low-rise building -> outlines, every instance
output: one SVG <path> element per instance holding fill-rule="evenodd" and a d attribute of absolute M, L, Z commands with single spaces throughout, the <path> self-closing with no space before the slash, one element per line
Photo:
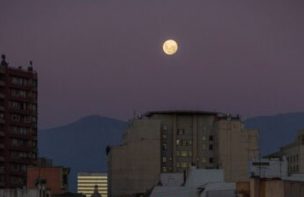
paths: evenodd
<path fill-rule="evenodd" d="M 27 169 L 27 188 L 31 189 L 42 188 L 42 187 L 50 191 L 51 194 L 62 194 L 68 192 L 68 182 L 69 168 L 64 167 L 60 166 L 52 166 L 51 162 L 43 162 L 41 163 L 41 158 L 38 163 L 40 163 L 41 165 L 29 167 Z"/>
<path fill-rule="evenodd" d="M 250 161 L 250 173 L 251 177 L 270 178 L 283 178 L 288 176 L 287 169 L 287 161 L 285 157 L 280 158 L 278 157 L 276 158 L 265 158 L 258 160 Z"/>
<path fill-rule="evenodd" d="M 239 196 L 244 197 L 300 197 L 304 196 L 304 183 L 303 181 L 293 180 L 292 179 L 286 180 L 275 178 L 276 179 L 262 178 L 251 178 L 250 181 L 242 182 L 238 182 L 236 185 L 236 189 Z"/>
<path fill-rule="evenodd" d="M 163 177 L 164 176 L 170 177 L 175 180 L 171 180 L 171 184 L 165 184 L 168 183 L 167 179 L 163 179 L 166 183 L 160 182 L 159 186 L 154 187 L 151 193 L 150 197 L 162 197 L 166 196 L 183 197 L 185 196 L 190 197 L 236 197 L 236 188 L 234 183 L 230 183 L 224 182 L 224 175 L 223 170 L 215 169 L 198 169 L 195 167 L 190 167 L 189 172 L 185 178 L 184 183 L 180 186 L 180 181 L 183 174 L 181 172 L 179 177 L 175 172 L 172 177 L 170 174 L 172 173 L 164 173 Z M 173 185 L 174 181 L 178 185 Z"/>
<path fill-rule="evenodd" d="M 108 195 L 108 180 L 107 173 L 89 173 L 81 172 L 83 173 L 78 173 L 77 180 L 77 192 L 83 194 L 87 197 L 91 197 L 91 195 L 95 192 L 96 192 L 100 193 L 102 197 L 107 197 Z"/>

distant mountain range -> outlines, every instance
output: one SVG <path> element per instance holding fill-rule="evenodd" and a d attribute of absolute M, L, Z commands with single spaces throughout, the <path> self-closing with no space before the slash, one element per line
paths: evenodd
<path fill-rule="evenodd" d="M 49 129 L 39 131 L 38 136 L 39 155 L 45 157 L 52 159 L 55 165 L 62 165 L 71 168 L 69 179 L 70 189 L 72 191 L 77 191 L 77 172 L 101 172 L 106 171 L 107 167 L 105 149 L 107 145 L 115 145 L 120 143 L 122 134 L 127 126 L 127 123 L 122 121 L 104 117 L 93 115 L 95 116 L 89 116 L 67 125 L 60 127 Z"/>
<path fill-rule="evenodd" d="M 126 122 L 105 117 L 95 115 L 93 116 L 89 116 L 67 125 L 63 126 L 39 131 L 38 138 L 39 156 L 44 156 L 53 160 L 55 164 L 65 166 L 71 168 L 70 179 L 70 191 L 76 191 L 77 183 L 77 172 L 99 172 L 106 171 L 107 167 L 105 149 L 107 145 L 115 145 L 120 143 L 122 134 L 127 126 Z M 253 128 L 258 128 L 260 131 L 260 142 L 262 154 L 267 154 L 278 150 L 280 146 L 290 143 L 294 138 L 298 130 L 304 127 L 304 113 L 290 113 L 286 114 L 283 114 L 271 116 L 264 116 L 247 119 L 245 122 L 246 127 Z"/>

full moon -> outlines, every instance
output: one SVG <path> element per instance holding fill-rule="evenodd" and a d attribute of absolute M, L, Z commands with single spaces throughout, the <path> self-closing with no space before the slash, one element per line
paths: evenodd
<path fill-rule="evenodd" d="M 176 41 L 171 39 L 167 40 L 163 43 L 163 50 L 166 55 L 174 55 L 177 51 L 178 49 L 178 45 Z"/>

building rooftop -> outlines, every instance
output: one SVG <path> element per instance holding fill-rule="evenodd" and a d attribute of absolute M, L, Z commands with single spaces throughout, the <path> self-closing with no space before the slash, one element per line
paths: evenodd
<path fill-rule="evenodd" d="M 107 176 L 107 173 L 105 172 L 80 172 L 76 175 L 81 176 Z"/>
<path fill-rule="evenodd" d="M 150 111 L 144 114 L 145 117 L 150 117 L 154 115 L 160 114 L 165 115 L 170 115 L 174 114 L 183 115 L 203 115 L 212 116 L 216 116 L 219 118 L 225 118 L 229 117 L 232 119 L 240 119 L 239 115 L 234 116 L 228 113 L 216 112 L 207 111 L 191 110 L 163 110 L 161 111 Z"/>

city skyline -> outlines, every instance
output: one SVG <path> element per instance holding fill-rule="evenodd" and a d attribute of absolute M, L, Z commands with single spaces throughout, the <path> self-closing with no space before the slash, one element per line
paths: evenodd
<path fill-rule="evenodd" d="M 46 128 L 61 125 L 91 114 L 98 114 L 124 120 L 131 118 L 134 110 L 142 112 L 151 110 L 184 109 L 192 109 L 239 113 L 243 116 L 265 115 L 288 112 L 304 111 L 302 84 L 303 80 L 302 76 L 304 61 L 302 54 L 304 44 L 302 20 L 304 16 L 302 12 L 303 2 L 298 1 L 270 0 L 266 2 L 236 1 L 178 1 L 174 0 L 146 2 L 135 0 L 121 2 L 117 1 L 86 1 L 74 0 L 43 2 L 35 0 L 25 2 L 3 1 L 0 8 L 0 53 L 6 54 L 10 66 L 22 66 L 32 59 L 34 68 L 39 74 L 39 128 Z M 179 44 L 179 50 L 175 56 L 165 56 L 161 49 L 163 41 L 170 38 L 175 39 Z"/>

